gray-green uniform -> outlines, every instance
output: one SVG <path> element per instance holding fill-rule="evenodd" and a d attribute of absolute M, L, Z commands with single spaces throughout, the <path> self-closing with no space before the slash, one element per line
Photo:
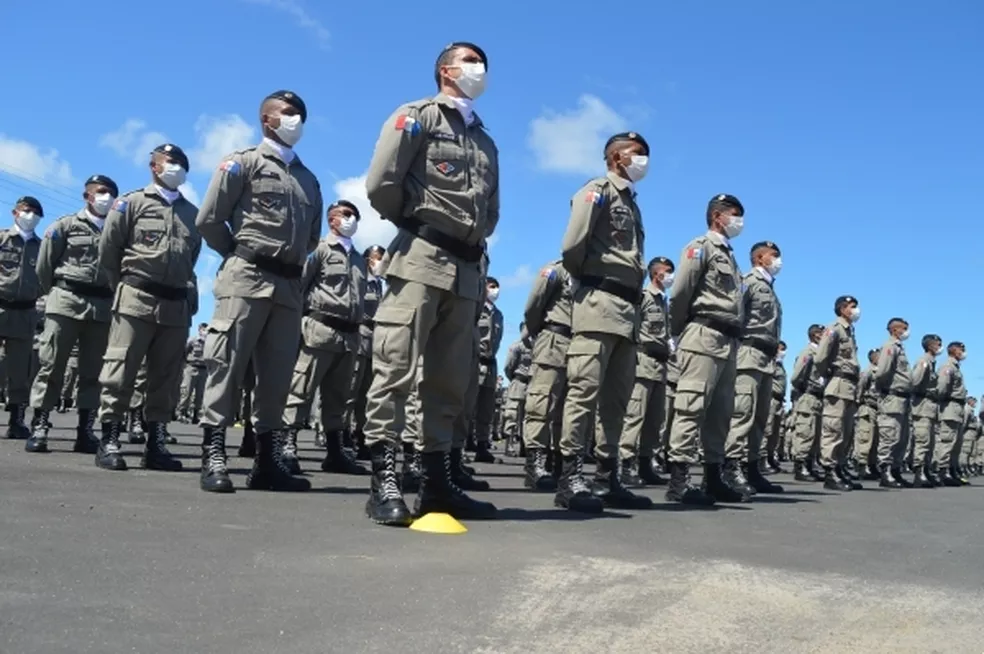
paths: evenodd
<path fill-rule="evenodd" d="M 815 364 L 817 345 L 811 342 L 804 349 L 797 358 L 790 380 L 791 387 L 797 391 L 797 397 L 793 400 L 792 435 L 792 459 L 798 464 L 805 465 L 811 468 L 820 442 L 822 404 L 824 380 Z"/>
<path fill-rule="evenodd" d="M 476 441 L 480 449 L 487 449 L 492 437 L 492 428 L 494 417 L 496 384 L 498 377 L 498 368 L 496 358 L 501 342 L 503 331 L 503 314 L 493 303 L 487 302 L 482 305 L 478 325 L 478 346 L 479 368 L 477 396 L 474 411 L 474 428 Z"/>
<path fill-rule="evenodd" d="M 107 273 L 99 263 L 99 243 L 105 219 L 94 216 L 86 207 L 75 214 L 61 217 L 49 227 L 41 244 L 37 268 L 42 293 L 46 295 L 44 332 L 41 337 L 39 354 L 40 366 L 31 391 L 31 404 L 34 409 L 31 434 L 46 444 L 48 415 L 59 403 L 64 380 L 65 369 L 73 347 L 78 343 L 78 423 L 75 451 L 89 452 L 96 438 L 93 427 L 100 402 L 100 374 L 106 354 L 114 296 Z"/>
<path fill-rule="evenodd" d="M 962 475 L 965 470 L 972 462 L 981 426 L 977 416 L 969 404 L 966 406 L 961 445 L 958 462 L 958 467 Z"/>
<path fill-rule="evenodd" d="M 624 466 L 632 470 L 638 456 L 640 469 L 648 468 L 655 453 L 661 448 L 660 427 L 664 421 L 667 367 L 670 353 L 667 302 L 665 291 L 651 282 L 644 290 L 640 307 L 641 323 L 638 335 L 634 385 L 625 418 L 625 424 L 620 443 L 620 457 Z"/>
<path fill-rule="evenodd" d="M 781 334 L 782 318 L 781 305 L 773 287 L 774 277 L 761 268 L 755 268 L 743 277 L 743 319 L 742 338 L 737 354 L 734 408 L 725 449 L 726 460 L 748 462 L 750 468 L 758 463 L 770 413 L 775 369 L 775 359 Z"/>
<path fill-rule="evenodd" d="M 913 444 L 913 468 L 922 468 L 925 473 L 932 465 L 935 436 L 939 414 L 939 405 L 937 397 L 938 377 L 936 371 L 936 356 L 926 351 L 913 366 L 911 373 L 911 381 L 912 385 L 910 431 Z"/>
<path fill-rule="evenodd" d="M 936 444 L 935 462 L 942 471 L 947 471 L 956 466 L 963 426 L 966 402 L 968 395 L 959 361 L 951 355 L 940 368 L 938 377 L 937 390 L 940 406 L 938 438 Z"/>
<path fill-rule="evenodd" d="M 204 429 L 201 488 L 227 493 L 233 489 L 226 470 L 225 428 L 233 424 L 249 361 L 254 363 L 255 381 L 252 409 L 257 445 L 254 472 L 247 479 L 247 485 L 257 488 L 302 487 L 297 479 L 287 482 L 279 455 L 282 448 L 280 428 L 299 348 L 304 293 L 302 275 L 307 257 L 319 244 L 324 213 L 320 186 L 315 176 L 292 150 L 266 138 L 258 146 L 234 152 L 220 164 L 211 181 L 196 220 L 202 239 L 224 259 L 213 284 L 215 306 L 204 349 L 208 372 L 200 422 Z M 299 102 L 294 94 L 282 93 L 292 102 Z"/>
<path fill-rule="evenodd" d="M 33 339 L 33 347 L 30 362 L 29 383 L 29 387 L 33 389 L 33 384 L 40 369 L 40 357 L 41 339 L 45 329 L 45 310 L 46 298 L 43 296 L 38 299 L 36 306 L 38 318 Z M 76 394 L 78 389 L 78 384 L 76 381 Z"/>
<path fill-rule="evenodd" d="M 32 345 L 39 317 L 35 307 L 41 291 L 36 269 L 41 245 L 40 240 L 34 232 L 24 234 L 15 226 L 0 232 L 0 344 L 4 349 L 6 399 L 9 416 L 7 438 L 27 438 L 29 430 L 24 423 L 26 408 L 29 400 Z"/>
<path fill-rule="evenodd" d="M 787 374 L 781 359 L 775 359 L 771 388 L 768 413 L 765 430 L 765 436 L 760 448 L 760 459 L 765 459 L 774 463 L 777 454 L 782 451 L 785 438 L 783 426 L 783 418 L 787 381 Z"/>
<path fill-rule="evenodd" d="M 873 375 L 873 386 L 879 394 L 877 416 L 879 438 L 878 447 L 878 467 L 886 467 L 895 472 L 900 471 L 905 455 L 905 431 L 908 427 L 912 382 L 909 363 L 901 341 L 892 336 L 881 350 Z"/>
<path fill-rule="evenodd" d="M 676 352 L 675 339 L 669 338 L 670 354 L 667 369 L 667 378 L 663 419 L 660 429 L 661 453 L 664 460 L 669 450 L 669 438 L 674 415 L 674 407 L 676 391 L 680 376 L 679 361 Z"/>
<path fill-rule="evenodd" d="M 859 367 L 854 327 L 847 319 L 841 317 L 829 326 L 821 339 L 814 357 L 814 365 L 819 375 L 826 380 L 823 393 L 820 448 L 820 462 L 823 467 L 832 469 L 845 463 L 853 442 L 854 417 L 856 412 L 856 390 L 859 379 Z"/>
<path fill-rule="evenodd" d="M 142 464 L 149 468 L 175 470 L 182 466 L 166 450 L 168 435 L 166 428 L 177 402 L 174 390 L 181 377 L 184 349 L 192 317 L 198 310 L 197 279 L 194 270 L 201 248 L 201 238 L 194 224 L 199 209 L 180 194 L 153 184 L 121 196 L 108 213 L 99 248 L 99 263 L 116 289 L 109 341 L 99 381 L 102 385 L 100 419 L 103 429 L 101 447 L 97 457 L 100 466 L 112 469 L 125 469 L 125 463 L 119 453 L 119 432 L 128 412 L 135 379 L 146 358 L 147 384 L 142 413 L 150 432 Z"/>
<path fill-rule="evenodd" d="M 371 274 L 367 275 L 364 299 L 364 314 L 363 323 L 360 329 L 360 340 L 359 351 L 353 381 L 353 389 L 350 402 L 350 425 L 354 432 L 359 435 L 360 441 L 365 425 L 366 395 L 372 380 L 372 356 L 374 319 L 379 302 L 383 293 L 382 280 Z"/>
<path fill-rule="evenodd" d="M 856 441 L 854 455 L 859 469 L 864 469 L 868 466 L 876 467 L 876 461 L 878 436 L 877 421 L 878 395 L 873 383 L 874 364 L 870 364 L 861 374 L 857 390 L 856 400 L 858 407 L 855 424 Z"/>
<path fill-rule="evenodd" d="M 181 395 L 178 410 L 180 416 L 192 422 L 196 421 L 201 408 L 207 373 L 204 352 L 205 337 L 203 333 L 187 341 L 185 348 L 185 360 L 183 377 L 181 385 Z"/>
<path fill-rule="evenodd" d="M 529 343 L 529 336 L 524 333 L 521 338 L 512 344 L 509 348 L 504 366 L 504 374 L 509 381 L 503 411 L 503 431 L 506 438 L 512 441 L 516 441 L 523 436 L 521 432 L 525 419 L 525 407 L 528 385 L 531 379 L 532 355 L 532 350 Z"/>
<path fill-rule="evenodd" d="M 66 366 L 66 372 L 64 377 L 62 393 L 62 409 L 68 409 L 72 407 L 77 390 L 78 376 L 78 344 L 76 343 L 72 350 Z"/>

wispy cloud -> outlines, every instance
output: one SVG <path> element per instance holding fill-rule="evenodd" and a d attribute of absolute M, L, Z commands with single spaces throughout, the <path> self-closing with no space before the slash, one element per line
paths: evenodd
<path fill-rule="evenodd" d="M 309 12 L 299 0 L 240 0 L 245 3 L 268 7 L 289 15 L 299 27 L 311 33 L 320 48 L 327 49 L 330 43 L 330 33 L 326 26 Z"/>
<path fill-rule="evenodd" d="M 582 95 L 578 100 L 576 108 L 564 111 L 546 110 L 531 122 L 527 143 L 535 157 L 538 169 L 545 172 L 585 175 L 599 174 L 604 170 L 603 147 L 606 140 L 610 135 L 627 129 L 628 121 L 599 98 L 591 95 Z"/>
<path fill-rule="evenodd" d="M 527 286 L 535 277 L 536 272 L 529 264 L 520 264 L 513 272 L 506 276 L 499 279 L 500 285 L 504 288 L 512 288 Z"/>

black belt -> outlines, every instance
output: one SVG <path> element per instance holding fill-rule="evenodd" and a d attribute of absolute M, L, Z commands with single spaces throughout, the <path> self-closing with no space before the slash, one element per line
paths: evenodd
<path fill-rule="evenodd" d="M 189 363 L 189 366 L 196 369 L 204 369 L 208 366 L 203 362 L 196 362 L 194 363 Z"/>
<path fill-rule="evenodd" d="M 514 374 L 511 380 L 518 381 L 523 383 L 528 384 L 531 378 L 529 375 L 518 374 Z"/>
<path fill-rule="evenodd" d="M 568 338 L 572 338 L 572 331 L 570 326 L 554 323 L 545 323 L 542 329 Z"/>
<path fill-rule="evenodd" d="M 36 306 L 36 301 L 32 300 L 8 300 L 0 298 L 0 308 L 10 310 L 19 310 L 34 309 Z"/>
<path fill-rule="evenodd" d="M 337 331 L 345 333 L 354 333 L 358 331 L 359 327 L 359 323 L 351 322 L 329 314 L 313 310 L 307 310 L 303 314 L 322 324 Z"/>
<path fill-rule="evenodd" d="M 475 263 L 481 261 L 485 251 L 481 245 L 471 245 L 450 236 L 431 226 L 426 224 L 415 218 L 402 218 L 394 222 L 401 228 L 437 247 L 444 250 L 469 263 Z"/>
<path fill-rule="evenodd" d="M 770 358 L 775 358 L 778 351 L 778 343 L 755 338 L 747 338 L 742 340 L 742 344 L 743 344 L 758 350 Z"/>
<path fill-rule="evenodd" d="M 810 395 L 818 399 L 823 399 L 823 389 L 807 389 L 806 394 Z"/>
<path fill-rule="evenodd" d="M 234 254 L 247 262 L 251 263 L 261 270 L 288 279 L 300 279 L 303 274 L 303 266 L 284 262 L 276 258 L 260 254 L 245 246 L 237 245 L 234 250 Z"/>
<path fill-rule="evenodd" d="M 922 400 L 926 399 L 931 400 L 935 400 L 936 395 L 932 393 L 918 392 L 912 392 L 912 398 Z"/>
<path fill-rule="evenodd" d="M 882 397 L 892 396 L 907 399 L 910 397 L 910 393 L 906 392 L 896 391 L 882 391 L 881 393 Z"/>
<path fill-rule="evenodd" d="M 365 319 L 364 319 L 362 324 L 370 329 L 374 329 L 375 325 L 375 321 L 373 319 L 367 318 Z"/>
<path fill-rule="evenodd" d="M 133 274 L 123 274 L 121 277 L 121 282 L 127 285 L 138 289 L 161 299 L 173 301 L 183 301 L 187 299 L 187 287 L 181 288 L 173 287 L 158 283 Z"/>
<path fill-rule="evenodd" d="M 837 372 L 832 373 L 832 377 L 837 378 L 844 379 L 851 382 L 856 384 L 859 383 L 859 377 L 857 374 Z"/>
<path fill-rule="evenodd" d="M 692 319 L 692 322 L 709 328 L 731 338 L 736 339 L 741 338 L 741 328 L 737 326 L 712 319 L 700 317 Z"/>
<path fill-rule="evenodd" d="M 946 398 L 940 401 L 941 404 L 945 404 L 949 402 L 953 402 L 958 404 L 962 406 L 966 406 L 966 399 Z"/>
<path fill-rule="evenodd" d="M 785 397 L 786 396 L 782 393 L 773 393 L 772 397 L 774 400 L 783 401 Z"/>
<path fill-rule="evenodd" d="M 677 382 L 666 381 L 666 386 L 672 390 L 676 390 L 677 386 Z"/>
<path fill-rule="evenodd" d="M 496 361 L 495 356 L 479 356 L 479 360 L 481 364 L 488 365 L 493 365 Z"/>
<path fill-rule="evenodd" d="M 662 363 L 668 363 L 669 355 L 664 346 L 657 343 L 646 343 L 642 345 L 642 347 L 644 353 Z"/>
<path fill-rule="evenodd" d="M 110 299 L 114 297 L 113 291 L 108 287 L 98 286 L 66 279 L 60 278 L 55 280 L 54 286 L 87 298 L 106 299 Z"/>
<path fill-rule="evenodd" d="M 618 297 L 634 305 L 638 305 L 641 300 L 641 290 L 632 288 L 610 279 L 591 275 L 580 277 L 580 285 L 587 288 L 593 288 Z"/>

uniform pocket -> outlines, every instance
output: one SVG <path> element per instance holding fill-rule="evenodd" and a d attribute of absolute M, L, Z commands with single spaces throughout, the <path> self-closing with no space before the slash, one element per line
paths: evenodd
<path fill-rule="evenodd" d="M 376 312 L 373 342 L 373 359 L 380 365 L 393 367 L 401 369 L 408 369 L 411 365 L 411 361 L 413 345 L 415 310 L 401 307 L 382 307 Z"/>
<path fill-rule="evenodd" d="M 548 415 L 549 405 L 549 393 L 544 389 L 536 388 L 532 388 L 527 391 L 525 406 L 527 415 L 537 418 L 541 421 L 545 421 Z"/>
<path fill-rule="evenodd" d="M 134 227 L 134 240 L 135 244 L 148 249 L 160 249 L 165 242 L 166 230 L 165 221 L 159 220 L 144 219 L 137 221 Z"/>
<path fill-rule="evenodd" d="M 227 318 L 213 318 L 209 325 L 203 349 L 203 357 L 206 362 L 227 365 L 231 357 L 231 352 L 235 345 L 233 328 L 234 321 Z"/>
<path fill-rule="evenodd" d="M 674 408 L 676 412 L 692 416 L 698 416 L 703 414 L 705 407 L 705 383 L 702 381 L 689 381 L 681 380 L 677 386 L 674 403 Z"/>
<path fill-rule="evenodd" d="M 124 347 L 107 347 L 103 359 L 103 363 L 99 378 L 99 383 L 113 389 L 119 389 L 123 387 L 125 365 L 128 348 Z"/>
<path fill-rule="evenodd" d="M 579 379 L 588 376 L 593 368 L 600 368 L 600 357 L 602 344 L 598 341 L 580 336 L 575 336 L 568 349 L 567 363 L 568 379 Z"/>
<path fill-rule="evenodd" d="M 754 410 L 754 388 L 744 387 L 740 386 L 736 388 L 734 408 L 734 415 L 743 419 L 749 418 L 752 414 Z"/>
<path fill-rule="evenodd" d="M 305 397 L 305 390 L 309 385 L 311 373 L 313 369 L 314 358 L 309 354 L 302 350 L 298 355 L 297 359 L 294 366 L 291 387 L 291 395 L 297 397 Z"/>

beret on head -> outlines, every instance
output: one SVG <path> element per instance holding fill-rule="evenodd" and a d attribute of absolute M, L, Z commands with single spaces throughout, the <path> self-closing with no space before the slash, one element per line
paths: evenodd
<path fill-rule="evenodd" d="M 338 200 L 329 205 L 326 211 L 326 215 L 330 214 L 332 210 L 340 207 L 344 207 L 350 210 L 357 220 L 362 218 L 361 217 L 358 207 L 353 203 L 347 200 Z"/>
<path fill-rule="evenodd" d="M 119 191 L 117 184 L 110 177 L 100 174 L 96 174 L 87 179 L 85 183 L 85 187 L 91 184 L 96 184 L 103 185 L 109 188 L 113 197 L 118 197 Z"/>
<path fill-rule="evenodd" d="M 264 102 L 271 99 L 276 99 L 281 100 L 298 110 L 302 122 L 306 122 L 307 116 L 306 106 L 303 100 L 294 92 L 287 90 L 279 90 L 268 95 L 264 100 Z"/>
<path fill-rule="evenodd" d="M 611 136 L 606 142 L 604 148 L 604 152 L 607 152 L 610 146 L 615 143 L 625 141 L 634 142 L 642 146 L 644 155 L 649 156 L 650 152 L 650 148 L 647 142 L 642 136 L 635 132 L 623 132 Z"/>
<path fill-rule="evenodd" d="M 190 171 L 190 166 L 188 158 L 182 149 L 176 145 L 168 143 L 157 146 L 152 152 L 164 154 L 173 162 L 178 164 L 186 171 Z"/>
<path fill-rule="evenodd" d="M 34 196 L 21 196 L 14 205 L 19 205 L 23 204 L 29 208 L 40 217 L 43 217 L 43 209 L 41 203 Z"/>

